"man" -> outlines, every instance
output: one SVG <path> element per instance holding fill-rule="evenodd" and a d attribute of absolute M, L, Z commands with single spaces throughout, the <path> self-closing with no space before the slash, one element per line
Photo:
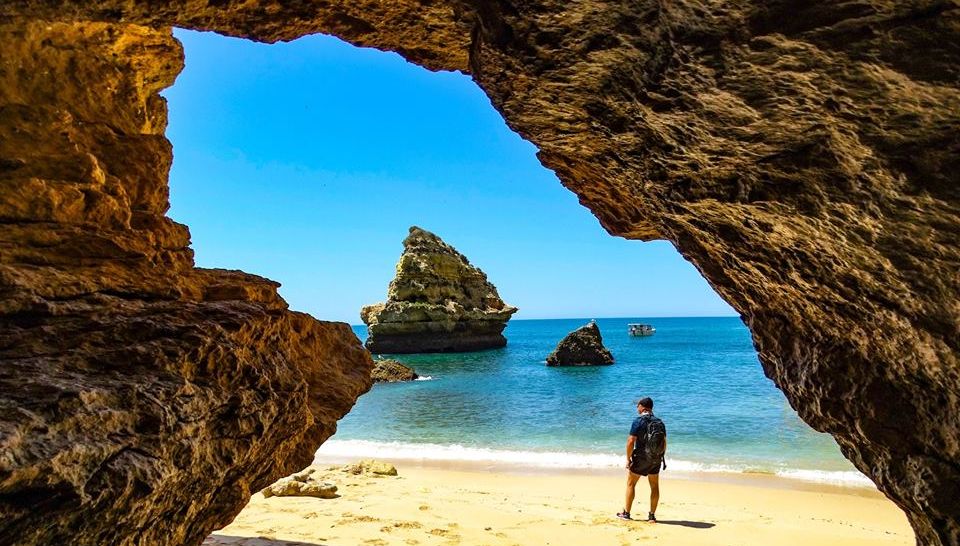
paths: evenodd
<path fill-rule="evenodd" d="M 652 398 L 644 397 L 637 404 L 638 416 L 632 424 L 626 445 L 627 484 L 624 510 L 616 515 L 622 519 L 631 520 L 630 512 L 635 496 L 635 487 L 641 476 L 647 476 L 651 491 L 650 500 L 650 509 L 647 521 L 656 523 L 655 514 L 659 498 L 659 473 L 662 465 L 666 468 L 664 456 L 666 448 L 666 430 L 663 422 L 652 413 L 653 403 Z"/>

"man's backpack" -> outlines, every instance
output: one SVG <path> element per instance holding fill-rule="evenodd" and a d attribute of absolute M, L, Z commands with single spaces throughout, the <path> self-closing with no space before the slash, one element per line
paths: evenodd
<path fill-rule="evenodd" d="M 650 464 L 661 462 L 665 453 L 666 445 L 666 429 L 662 420 L 653 415 L 648 415 L 645 430 L 643 435 L 639 438 L 634 453 Z"/>
<path fill-rule="evenodd" d="M 645 437 L 645 449 L 648 454 L 648 458 L 652 460 L 658 460 L 662 458 L 665 452 L 666 446 L 666 431 L 665 426 L 662 420 L 655 416 L 650 416 L 647 426 Z"/>

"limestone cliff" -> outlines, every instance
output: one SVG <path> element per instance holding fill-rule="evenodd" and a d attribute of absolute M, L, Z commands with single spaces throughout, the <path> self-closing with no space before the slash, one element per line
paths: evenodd
<path fill-rule="evenodd" d="M 743 317 L 753 334 L 762 366 L 807 423 L 834 436 L 846 456 L 906 512 L 921 544 L 960 544 L 960 274 L 960 6 L 956 0 L 806 0 L 671 0 L 377 1 L 286 2 L 279 0 L 221 0 L 217 2 L 14 0 L 0 4 L 3 49 L 0 55 L 0 260 L 4 265 L 0 290 L 6 331 L 48 328 L 43 321 L 80 293 L 94 299 L 96 312 L 76 318 L 77 332 L 119 313 L 96 298 L 113 297 L 139 302 L 214 294 L 239 296 L 272 293 L 270 286 L 219 275 L 215 290 L 191 279 L 185 229 L 163 217 L 170 148 L 163 136 L 163 107 L 156 90 L 170 83 L 181 65 L 169 25 L 272 41 L 325 31 L 357 44 L 392 50 L 429 68 L 468 71 L 511 127 L 538 147 L 540 158 L 612 234 L 629 238 L 670 240 Z M 44 505 L 40 474 L 13 474 L 5 465 L 0 498 L 37 513 L 23 528 L 57 525 L 57 505 Z M 84 531 L 139 537 L 138 521 L 88 517 Z M 121 390 L 126 376 L 99 376 L 94 363 L 78 361 L 71 378 L 97 377 Z M 232 513 L 233 502 L 208 505 L 196 533 Z M 40 347 L 6 342 L 2 351 L 38 359 Z M 15 400 L 7 383 L 1 391 L 7 417 L 30 403 Z M 33 376 L 55 385 L 55 375 L 40 365 Z M 88 514 L 110 513 L 109 504 L 90 505 Z M 218 351 L 242 350 L 222 337 Z M 234 470 L 252 472 L 254 464 L 239 461 Z M 4 448 L 19 440 L 4 429 Z M 153 544 L 190 544 L 175 537 Z M 24 380 L 17 372 L 6 379 L 15 386 Z M 278 364 L 267 348 L 260 358 Z M 157 315 L 160 332 L 169 321 Z M 172 510 L 167 519 L 186 518 Z"/>
<path fill-rule="evenodd" d="M 500 347 L 507 343 L 502 333 L 510 317 L 518 309 L 503 303 L 496 289 L 481 270 L 474 266 L 461 254 L 434 234 L 413 225 L 403 243 L 404 249 L 397 266 L 397 274 L 389 285 L 387 302 L 363 307 L 360 317 L 368 327 L 367 349 L 375 353 L 465 352 Z"/>
<path fill-rule="evenodd" d="M 317 447 L 336 430 L 336 423 L 370 385 L 371 360 L 347 325 L 320 321 L 288 310 L 272 281 L 234 271 L 194 269 L 187 229 L 165 217 L 171 149 L 163 134 L 167 111 L 157 92 L 172 82 L 183 63 L 179 44 L 165 31 L 124 25 L 38 23 L 0 26 L 0 218 L 0 545 L 198 545 L 209 532 L 230 522 L 255 491 L 310 462 Z"/>

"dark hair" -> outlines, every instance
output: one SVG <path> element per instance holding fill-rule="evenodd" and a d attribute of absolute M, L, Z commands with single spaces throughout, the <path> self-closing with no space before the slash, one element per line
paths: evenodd
<path fill-rule="evenodd" d="M 654 403 L 652 399 L 648 397 L 643 397 L 645 398 L 641 398 L 638 402 L 638 406 L 639 405 L 652 410 L 654 406 Z"/>

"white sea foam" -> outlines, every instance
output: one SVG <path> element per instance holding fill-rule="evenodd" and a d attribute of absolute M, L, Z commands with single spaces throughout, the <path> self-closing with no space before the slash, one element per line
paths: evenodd
<path fill-rule="evenodd" d="M 400 460 L 443 462 L 461 462 L 514 465 L 525 467 L 559 469 L 619 469 L 623 464 L 623 455 L 607 453 L 585 453 L 550 451 L 504 450 L 456 445 L 420 444 L 396 442 L 379 442 L 363 440 L 329 440 L 317 452 L 317 458 L 381 458 Z M 864 475 L 855 471 L 832 471 L 799 469 L 760 471 L 754 466 L 743 465 L 702 463 L 668 458 L 667 463 L 670 470 L 694 473 L 700 472 L 721 473 L 768 473 L 789 479 L 844 486 L 873 487 L 873 483 Z"/>
<path fill-rule="evenodd" d="M 415 381 L 430 381 L 434 379 L 432 376 L 420 376 L 416 378 Z"/>
<path fill-rule="evenodd" d="M 794 470 L 787 470 L 777 471 L 776 474 L 782 477 L 799 480 L 843 486 L 871 487 L 875 487 L 874 483 L 865 475 L 856 471 L 828 471 L 796 469 Z"/>

